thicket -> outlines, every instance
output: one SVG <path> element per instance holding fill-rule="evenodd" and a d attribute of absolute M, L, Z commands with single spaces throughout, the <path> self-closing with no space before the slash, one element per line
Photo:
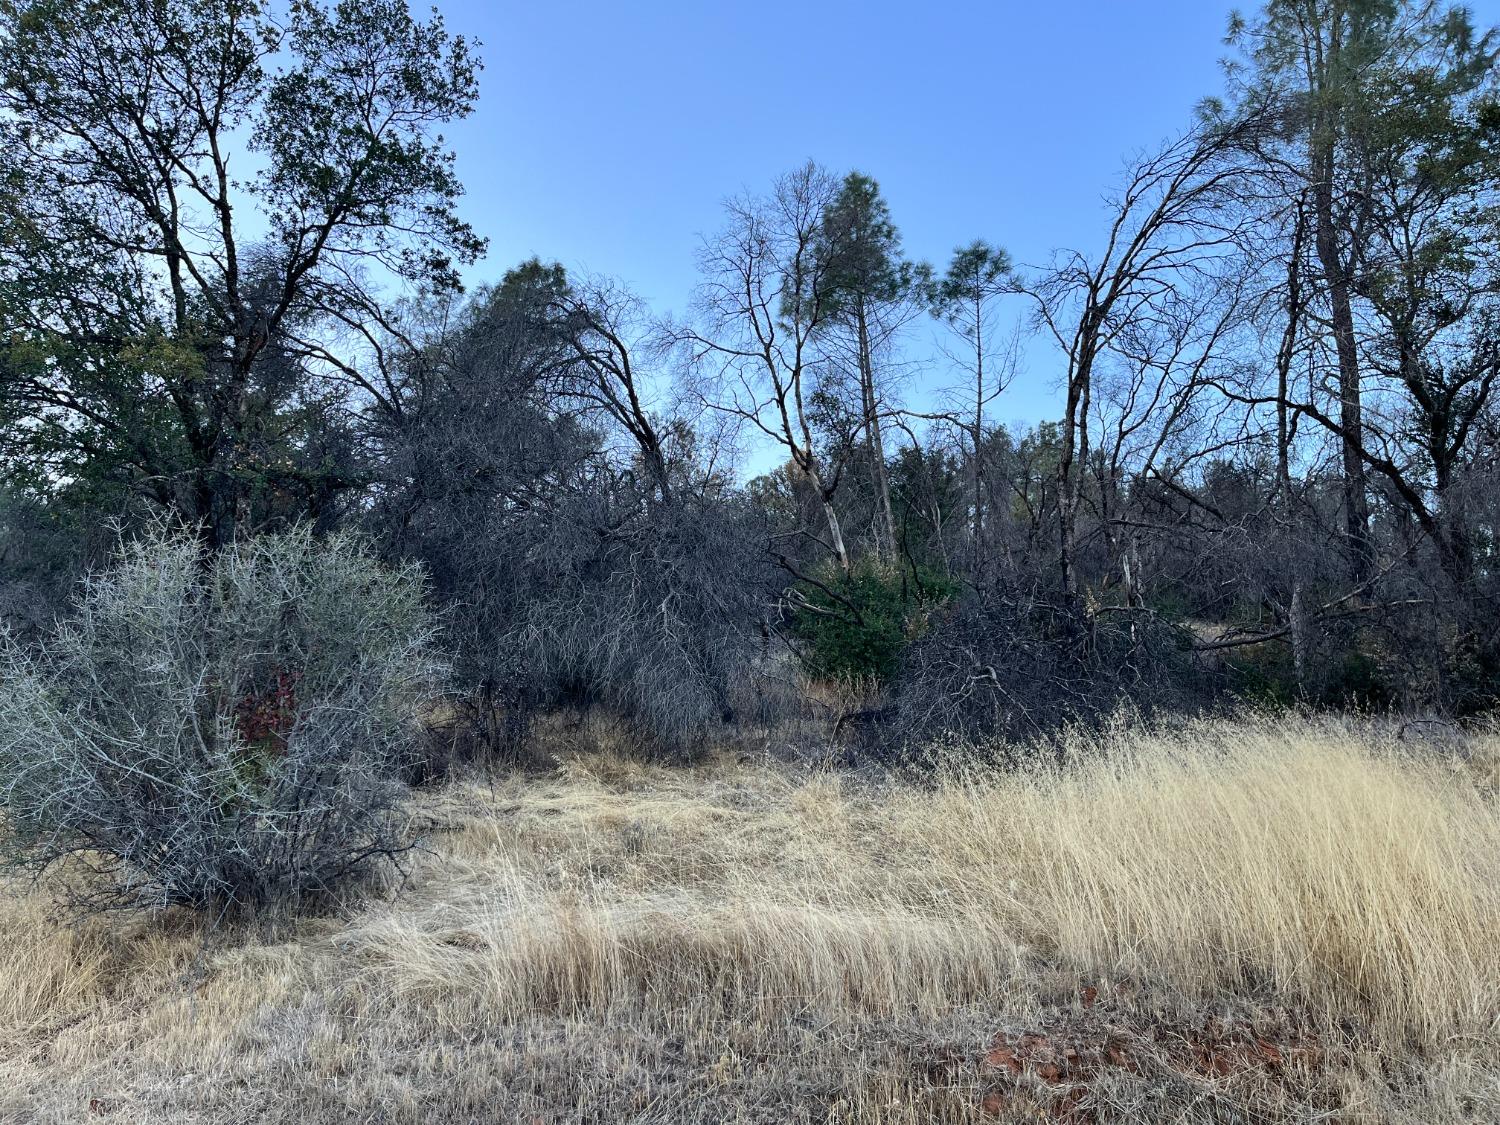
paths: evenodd
<path fill-rule="evenodd" d="M 955 737 L 975 745 L 1021 744 L 1055 734 L 1067 725 L 1097 724 L 1124 707 L 1146 718 L 1161 712 L 1190 713 L 1211 706 L 1229 684 L 1195 661 L 1191 634 L 1151 613 L 1083 613 L 1059 601 L 1049 601 L 1017 588 L 969 592 L 939 617 L 928 632 L 905 649 L 891 686 L 888 721 L 876 731 L 875 744 L 888 753 L 917 755 L 937 738 Z"/>

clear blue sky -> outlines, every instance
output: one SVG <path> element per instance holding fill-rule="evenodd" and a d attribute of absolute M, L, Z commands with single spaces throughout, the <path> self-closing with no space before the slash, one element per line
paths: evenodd
<path fill-rule="evenodd" d="M 910 255 L 942 264 L 955 246 L 980 236 L 1007 247 L 1019 262 L 1042 263 L 1057 246 L 1094 246 L 1104 221 L 1101 200 L 1129 156 L 1184 128 L 1198 99 L 1221 90 L 1222 40 L 1232 0 L 904 0 L 752 0 L 742 3 L 580 0 L 436 0 L 452 31 L 479 37 L 486 65 L 477 113 L 450 132 L 469 193 L 463 211 L 491 241 L 490 257 L 473 275 L 488 280 L 530 254 L 623 279 L 661 311 L 683 311 L 696 279 L 694 256 L 699 234 L 718 229 L 722 199 L 745 188 L 759 189 L 809 156 L 837 172 L 858 168 L 880 181 Z M 1032 419 L 1051 414 L 1056 370 L 1030 370 L 994 420 Z M 1480 24 L 1500 23 L 1500 0 L 1470 4 Z M 1047 368 L 1046 351 L 1029 350 L 1029 366 Z M 924 323 L 913 343 L 919 350 L 932 333 Z"/>

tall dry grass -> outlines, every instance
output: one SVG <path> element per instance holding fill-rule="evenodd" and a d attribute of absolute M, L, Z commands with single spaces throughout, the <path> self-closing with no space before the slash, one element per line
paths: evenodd
<path fill-rule="evenodd" d="M 1275 723 L 1258 727 L 1201 726 L 1168 741 L 1118 729 L 1082 754 L 1083 764 L 1008 778 L 966 771 L 934 797 L 905 797 L 900 816 L 911 829 L 915 847 L 941 857 L 942 881 L 963 897 L 996 903 L 1005 929 L 1046 954 L 1085 969 L 1146 974 L 1196 996 L 1257 991 L 1339 1018 L 1357 1013 L 1380 1035 L 1432 1042 L 1445 1033 L 1486 1029 L 1500 1009 L 1500 810 L 1480 786 L 1484 774 L 1402 743 L 1333 726 L 1305 729 Z"/>
<path fill-rule="evenodd" d="M 0 1089 L 37 1120 L 94 1100 L 151 1119 L 340 1120 L 378 1106 L 384 1120 L 808 1120 L 895 1121 L 1029 1119 L 1063 1095 L 1026 1075 L 1000 1086 L 980 1061 L 996 1031 L 1133 1037 L 1141 1063 L 1068 1089 L 1076 1120 L 1479 1120 L 1500 1115 L 1500 818 L 1492 788 L 1500 741 L 1483 734 L 1442 752 L 1354 724 L 1270 721 L 1152 733 L 1125 728 L 1067 744 L 1059 762 L 1005 774 L 952 755 L 941 776 L 924 786 L 724 760 L 694 767 L 654 768 L 607 754 L 569 756 L 550 777 L 453 785 L 418 802 L 433 842 L 404 893 L 333 918 L 297 920 L 262 935 L 204 935 L 147 921 L 58 932 L 28 897 L 0 912 L 0 1042 Z M 1320 1043 L 1318 1073 L 1185 1073 L 1172 1051 L 1203 1027 L 1238 1020 L 1262 1037 L 1292 1028 Z M 1079 988 L 1102 991 L 1106 1000 L 1085 1006 Z M 1382 1057 L 1407 1075 L 1393 1085 Z"/>

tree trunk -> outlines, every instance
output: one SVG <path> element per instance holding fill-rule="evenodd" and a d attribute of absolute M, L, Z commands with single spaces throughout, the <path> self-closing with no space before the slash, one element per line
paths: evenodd
<path fill-rule="evenodd" d="M 895 558 L 895 527 L 874 376 L 874 364 L 865 307 L 862 300 L 857 307 L 858 355 L 867 450 L 871 462 L 872 482 L 876 504 L 875 523 L 877 554 L 882 561 L 889 562 Z"/>
<path fill-rule="evenodd" d="M 983 483 L 982 460 L 984 385 L 984 359 L 982 309 L 982 302 L 976 300 L 974 317 L 976 374 L 975 389 L 975 408 L 973 424 L 973 460 L 972 471 L 973 505 L 972 523 L 973 561 L 976 568 L 980 568 L 985 555 L 982 548 L 983 528 Z"/>
<path fill-rule="evenodd" d="M 1332 84 L 1343 80 L 1339 74 L 1342 39 L 1341 12 L 1335 12 L 1315 91 L 1321 99 L 1313 120 L 1310 157 L 1315 209 L 1315 247 L 1328 290 L 1338 366 L 1342 449 L 1343 499 L 1352 570 L 1356 582 L 1367 582 L 1375 568 L 1375 555 L 1369 529 L 1369 515 L 1364 463 L 1360 453 L 1363 442 L 1360 371 L 1348 273 L 1341 251 L 1334 213 L 1334 180 L 1338 106 L 1329 102 Z"/>
<path fill-rule="evenodd" d="M 1291 366 L 1295 356 L 1297 337 L 1304 309 L 1301 282 L 1301 262 L 1307 225 L 1303 200 L 1299 200 L 1287 273 L 1286 324 L 1277 357 L 1277 484 L 1280 502 L 1283 510 L 1290 506 L 1292 491 L 1290 460 L 1290 441 L 1289 402 Z"/>
<path fill-rule="evenodd" d="M 1360 371 L 1348 280 L 1338 251 L 1336 235 L 1332 227 L 1331 190 L 1320 184 L 1317 246 L 1321 265 L 1328 281 L 1334 335 L 1338 362 L 1343 489 L 1346 531 L 1350 547 L 1351 564 L 1356 582 L 1366 582 L 1374 570 L 1374 550 L 1369 531 L 1369 514 L 1364 465 L 1360 452 L 1363 440 Z"/>
<path fill-rule="evenodd" d="M 1058 472 L 1059 486 L 1060 572 L 1064 592 L 1071 599 L 1077 596 L 1076 554 L 1077 548 L 1076 513 L 1080 502 L 1083 473 L 1087 455 L 1087 413 L 1090 402 L 1092 354 L 1085 349 L 1069 376 Z M 1087 332 L 1092 332 L 1092 326 L 1086 326 Z"/>
<path fill-rule="evenodd" d="M 1299 692 L 1305 691 L 1307 686 L 1307 672 L 1310 623 L 1307 616 L 1302 590 L 1302 583 L 1298 581 L 1294 584 L 1289 615 L 1290 635 L 1295 679 Z"/>
<path fill-rule="evenodd" d="M 825 496 L 821 501 L 824 512 L 829 528 L 832 546 L 841 569 L 846 575 L 851 572 L 851 563 L 842 534 L 840 522 L 837 513 L 831 500 Z"/>
<path fill-rule="evenodd" d="M 829 528 L 830 545 L 842 571 L 847 575 L 851 570 L 851 562 L 844 539 L 839 518 L 832 499 L 832 494 L 825 486 L 812 455 L 809 451 L 805 456 L 797 456 L 796 461 L 809 485 L 817 494 Z"/>

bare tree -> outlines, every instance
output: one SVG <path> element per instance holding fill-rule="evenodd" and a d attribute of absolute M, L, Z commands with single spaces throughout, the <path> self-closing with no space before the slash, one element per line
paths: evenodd
<path fill-rule="evenodd" d="M 1195 472 L 1212 460 L 1226 458 L 1253 438 L 1240 411 L 1225 411 L 1226 400 L 1215 392 L 1222 368 L 1236 366 L 1234 339 L 1246 322 L 1246 269 L 1240 261 L 1229 257 L 1209 269 L 1206 263 L 1157 295 L 1121 327 L 1095 372 L 1094 427 L 1099 436 L 1090 468 L 1094 471 L 1097 526 L 1108 544 L 1110 559 L 1119 571 L 1125 607 L 1139 607 L 1143 602 L 1142 539 L 1161 530 L 1142 520 L 1132 489 L 1140 482 L 1152 481 L 1188 503 L 1204 503 L 1194 497 Z"/>
<path fill-rule="evenodd" d="M 632 440 L 649 478 L 663 501 L 670 503 L 673 497 L 666 429 L 651 408 L 652 378 L 640 368 L 641 359 L 660 359 L 667 346 L 640 299 L 619 284 L 606 279 L 592 279 L 579 286 L 570 286 L 556 296 L 551 312 L 576 361 L 566 367 L 557 388 L 560 393 L 602 414 Z"/>
<path fill-rule="evenodd" d="M 1077 594 L 1078 513 L 1090 447 L 1089 421 L 1096 371 L 1102 357 L 1125 342 L 1140 325 L 1156 318 L 1163 303 L 1173 301 L 1178 289 L 1234 253 L 1242 224 L 1235 214 L 1239 185 L 1249 172 L 1243 143 L 1254 122 L 1227 127 L 1203 126 L 1139 162 L 1130 170 L 1125 188 L 1114 202 L 1113 216 L 1103 250 L 1093 257 L 1074 250 L 1022 286 L 1034 299 L 1037 321 L 1062 349 L 1065 359 L 1065 396 L 1058 475 L 1060 494 L 1060 580 L 1070 597 Z"/>
<path fill-rule="evenodd" d="M 728 227 L 705 243 L 699 255 L 703 278 L 696 301 L 700 327 L 683 328 L 678 336 L 690 350 L 703 403 L 711 409 L 733 415 L 782 448 L 799 475 L 817 495 L 828 528 L 827 546 L 843 570 L 850 570 L 851 558 L 834 501 L 844 464 L 824 464 L 815 443 L 811 396 L 826 358 L 819 341 L 837 308 L 835 260 L 820 250 L 826 214 L 840 191 L 839 181 L 811 161 L 777 180 L 768 196 L 744 196 L 727 202 Z"/>

